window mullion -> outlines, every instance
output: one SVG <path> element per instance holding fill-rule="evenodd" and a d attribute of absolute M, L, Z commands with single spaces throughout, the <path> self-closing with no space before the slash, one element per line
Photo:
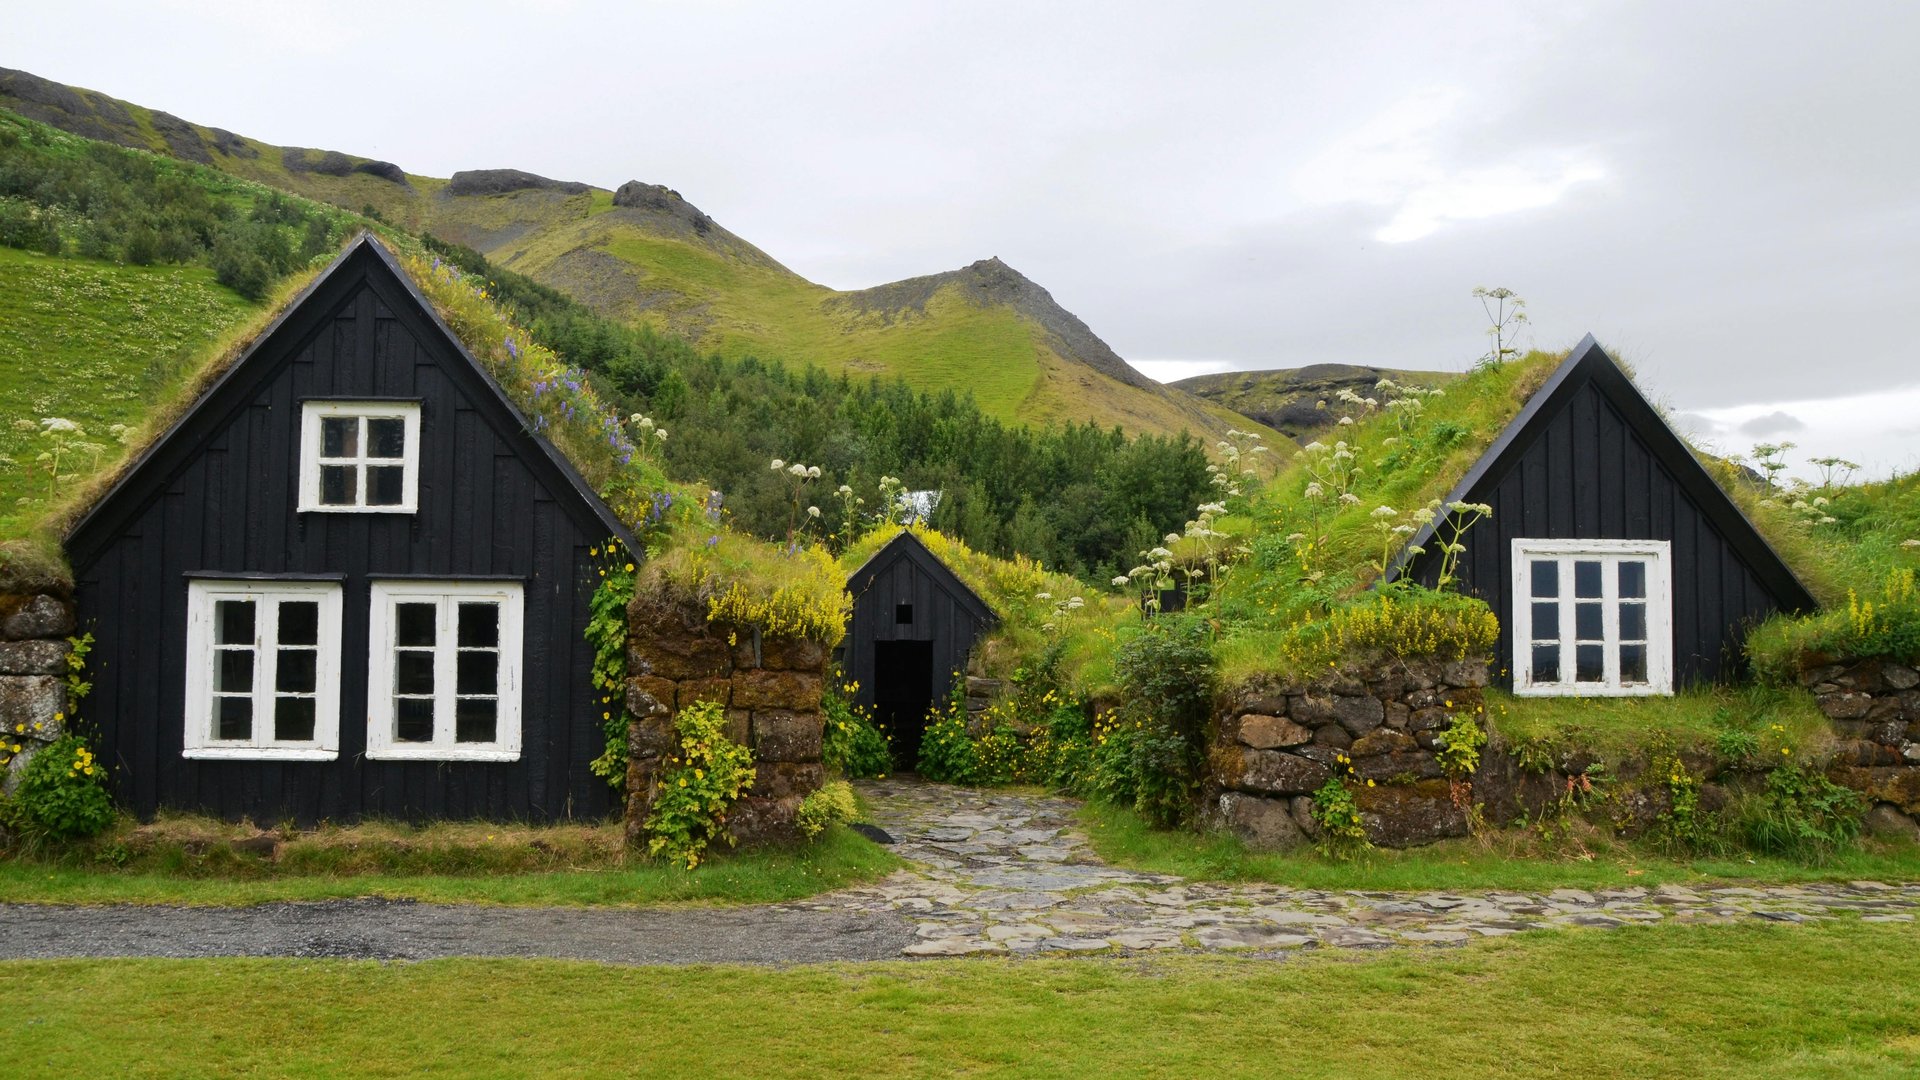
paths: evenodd
<path fill-rule="evenodd" d="M 255 607 L 255 632 L 252 697 L 253 723 L 249 745 L 262 748 L 271 742 L 270 733 L 272 697 L 272 680 L 267 675 L 268 660 L 272 658 L 277 669 L 277 659 L 274 655 L 273 643 L 277 640 L 277 606 L 272 606 L 271 614 L 269 600 L 265 594 L 251 593 L 247 595 Z"/>
<path fill-rule="evenodd" d="M 1559 594 L 1556 598 L 1560 632 L 1561 662 L 1556 685 L 1566 686 L 1576 683 L 1578 650 L 1577 607 L 1574 601 L 1574 560 L 1572 556 L 1560 555 L 1555 558 L 1559 576 Z"/>
<path fill-rule="evenodd" d="M 454 744 L 455 707 L 457 699 L 454 682 L 457 672 L 457 597 L 443 596 L 438 600 L 438 623 L 436 635 L 435 657 L 434 742 L 437 747 L 446 747 Z"/>
<path fill-rule="evenodd" d="M 1603 678 L 1606 685 L 1617 689 L 1622 685 L 1619 663 L 1619 599 L 1618 586 L 1619 568 L 1624 559 L 1616 556 L 1603 560 L 1601 593 L 1604 649 L 1603 658 Z"/>

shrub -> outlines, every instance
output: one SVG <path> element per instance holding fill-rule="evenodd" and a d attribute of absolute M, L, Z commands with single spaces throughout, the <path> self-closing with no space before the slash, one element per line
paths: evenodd
<path fill-rule="evenodd" d="M 1812 861 L 1822 861 L 1857 838 L 1867 803 L 1857 792 L 1839 785 L 1810 769 L 1789 765 L 1773 769 L 1763 792 L 1737 807 L 1736 824 L 1750 848 L 1761 852 Z"/>
<path fill-rule="evenodd" d="M 882 778 L 893 770 L 889 740 L 876 726 L 868 710 L 851 700 L 858 687 L 853 684 L 842 684 L 837 676 L 827 680 L 827 691 L 823 694 L 822 707 L 825 724 L 822 758 L 827 770 L 847 779 Z"/>
<path fill-rule="evenodd" d="M 697 866 L 711 839 L 720 835 L 727 811 L 754 777 L 751 751 L 725 737 L 726 711 L 718 702 L 702 702 L 681 711 L 674 719 L 677 746 L 659 783 L 653 806 L 645 823 L 650 854 L 683 863 L 689 870 Z"/>
<path fill-rule="evenodd" d="M 3 804 L 6 823 L 32 840 L 59 840 L 91 836 L 105 829 L 114 819 L 114 808 L 105 786 L 106 767 L 98 764 L 83 738 L 69 733 L 35 754 L 25 767 L 14 795 Z"/>
<path fill-rule="evenodd" d="M 919 773 L 927 779 L 964 785 L 981 783 L 983 772 L 979 749 L 968 733 L 965 708 L 962 702 L 932 716 L 923 733 L 917 765 Z"/>
<path fill-rule="evenodd" d="M 1807 664 L 1880 656 L 1909 661 L 1920 658 L 1920 594 L 1913 569 L 1889 570 L 1877 596 L 1863 597 L 1849 589 L 1847 609 L 1836 608 L 1801 617 L 1775 616 L 1749 634 L 1745 648 L 1757 676 L 1777 685 L 1791 685 Z"/>
<path fill-rule="evenodd" d="M 1094 787 L 1106 799 L 1132 807 L 1157 828 L 1180 825 L 1190 815 L 1202 768 L 1204 729 L 1214 692 L 1214 659 L 1204 637 L 1204 623 L 1190 622 L 1169 627 L 1156 625 L 1153 630 L 1118 647 L 1114 664 L 1125 701 L 1119 722 L 1106 729 L 1092 752 Z"/>
<path fill-rule="evenodd" d="M 852 821 L 859 814 L 852 786 L 844 780 L 829 782 L 804 798 L 797 811 L 796 822 L 803 835 L 810 839 L 815 838 L 831 825 Z"/>
<path fill-rule="evenodd" d="M 1315 844 L 1321 853 L 1330 858 L 1347 859 L 1370 848 L 1357 806 L 1351 791 L 1340 777 L 1334 777 L 1326 781 L 1315 793 L 1312 799 L 1311 816 L 1321 832 Z"/>
<path fill-rule="evenodd" d="M 590 676 L 593 689 L 601 695 L 604 752 L 590 764 L 590 769 L 617 790 L 624 788 L 628 763 L 628 739 L 630 719 L 625 703 L 627 669 L 628 605 L 635 592 L 634 564 L 620 542 L 609 538 L 602 547 L 590 548 L 590 555 L 598 558 L 603 548 L 609 562 L 598 570 L 601 581 L 589 601 L 590 618 L 582 635 L 595 651 Z"/>

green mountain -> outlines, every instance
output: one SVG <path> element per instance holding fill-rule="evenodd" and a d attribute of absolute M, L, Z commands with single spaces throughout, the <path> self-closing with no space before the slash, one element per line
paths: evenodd
<path fill-rule="evenodd" d="M 1457 373 L 1418 371 L 1340 364 L 1316 364 L 1298 368 L 1227 372 L 1198 376 L 1174 382 L 1170 386 L 1255 420 L 1298 440 L 1307 440 L 1334 427 L 1342 415 L 1355 411 L 1342 405 L 1339 395 L 1344 389 L 1364 398 L 1378 398 L 1377 383 L 1384 378 L 1400 384 L 1442 388 L 1461 377 Z"/>
<path fill-rule="evenodd" d="M 917 389 L 968 391 L 989 415 L 1018 422 L 1093 421 L 1141 433 L 1215 435 L 1245 420 L 1227 409 L 1154 382 L 1131 368 L 1079 319 L 1058 305 L 1044 289 L 996 258 L 947 272 L 845 293 L 809 282 L 665 187 L 634 181 L 613 191 L 509 169 L 465 171 L 446 179 L 414 175 L 392 163 L 331 151 L 273 145 L 20 71 L 0 69 L 0 107 L 73 133 L 191 161 L 472 247 L 494 263 L 566 293 L 604 315 L 677 333 L 720 354 L 816 364 L 831 372 L 904 378 Z"/>

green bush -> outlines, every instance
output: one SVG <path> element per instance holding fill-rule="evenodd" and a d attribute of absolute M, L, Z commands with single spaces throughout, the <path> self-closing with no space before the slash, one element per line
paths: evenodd
<path fill-rule="evenodd" d="M 894 770 L 888 738 L 878 729 L 867 709 L 855 703 L 851 695 L 857 690 L 852 684 L 843 684 L 837 676 L 828 679 L 822 705 L 825 724 L 822 757 L 828 771 L 848 779 L 882 778 Z"/>
<path fill-rule="evenodd" d="M 1124 643 L 1115 652 L 1115 670 L 1126 703 L 1117 717 L 1104 724 L 1092 752 L 1092 786 L 1099 796 L 1122 805 L 1130 805 L 1156 827 L 1174 827 L 1190 817 L 1203 766 L 1205 725 L 1213 697 L 1215 665 L 1202 622 L 1190 622 L 1168 626 L 1156 625 L 1152 631 Z"/>
<path fill-rule="evenodd" d="M 645 824 L 650 854 L 684 864 L 689 870 L 697 866 L 711 839 L 721 835 L 727 811 L 754 777 L 751 751 L 725 737 L 726 709 L 717 702 L 701 702 L 681 711 L 674 720 L 677 744 L 658 786 L 653 805 Z"/>
<path fill-rule="evenodd" d="M 1793 685 L 1802 668 L 1810 664 L 1878 657 L 1909 661 L 1920 659 L 1920 589 L 1916 589 L 1916 574 L 1911 568 L 1888 571 L 1877 596 L 1864 597 L 1849 589 L 1847 609 L 1833 608 L 1806 616 L 1777 616 L 1751 631 L 1744 646 L 1757 677 L 1776 685 Z"/>
<path fill-rule="evenodd" d="M 1349 858 L 1370 848 L 1357 805 L 1351 791 L 1339 776 L 1326 781 L 1312 796 L 1311 816 L 1321 832 L 1315 844 L 1320 852 L 1330 858 L 1343 859 Z"/>
<path fill-rule="evenodd" d="M 979 784 L 984 777 L 979 748 L 967 732 L 967 719 L 964 704 L 959 704 L 932 716 L 923 733 L 917 765 L 920 775 L 931 780 L 966 785 Z"/>
<path fill-rule="evenodd" d="M 116 813 L 105 786 L 106 770 L 96 759 L 83 738 L 69 733 L 38 752 L 25 766 L 14 795 L 1 806 L 7 826 L 34 840 L 59 840 L 93 836 L 111 824 Z"/>
<path fill-rule="evenodd" d="M 796 822 L 803 835 L 810 839 L 815 838 L 831 825 L 853 821 L 858 814 L 858 808 L 851 785 L 843 780 L 830 781 L 803 799 L 796 816 Z"/>
<path fill-rule="evenodd" d="M 1735 821 L 1749 848 L 1758 852 L 1817 862 L 1825 859 L 1857 839 L 1867 804 L 1859 793 L 1839 785 L 1814 771 L 1796 766 L 1783 766 L 1770 772 L 1764 792 L 1736 806 Z"/>

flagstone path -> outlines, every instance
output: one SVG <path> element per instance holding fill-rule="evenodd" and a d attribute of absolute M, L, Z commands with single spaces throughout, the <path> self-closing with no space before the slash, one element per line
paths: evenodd
<path fill-rule="evenodd" d="M 1264 884 L 1209 884 L 1116 868 L 1100 861 L 1074 823 L 1075 802 L 1060 798 L 965 790 L 906 778 L 860 784 L 875 819 L 913 864 L 876 883 L 794 902 L 756 907 L 623 909 L 535 908 L 429 904 L 373 899 L 268 904 L 245 908 L 0 905 L 0 958 L 273 956 L 390 959 L 472 956 L 552 957 L 635 964 L 776 964 L 970 955 L 1135 954 L 1156 951 L 1231 951 L 1268 957 L 1305 949 L 1451 945 L 1534 930 L 1759 920 L 1796 924 L 1848 914 L 1867 921 L 1912 922 L 1920 911 L 1920 883 L 1863 882 L 1692 889 L 1670 885 L 1587 891 L 1438 893 L 1311 890 Z"/>

